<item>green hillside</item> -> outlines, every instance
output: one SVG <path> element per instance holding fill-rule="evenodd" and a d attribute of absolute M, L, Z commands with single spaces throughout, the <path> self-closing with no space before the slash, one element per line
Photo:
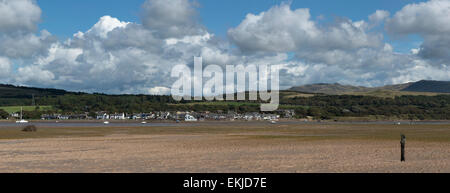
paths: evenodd
<path fill-rule="evenodd" d="M 423 80 L 414 83 L 406 88 L 401 91 L 423 92 L 431 92 L 446 93 L 450 93 L 450 81 L 437 81 Z"/>
<path fill-rule="evenodd" d="M 314 93 L 331 94 L 329 95 L 337 94 L 341 94 L 345 92 L 367 92 L 371 90 L 370 88 L 360 86 L 342 85 L 337 83 L 333 84 L 329 84 L 322 83 L 318 84 L 313 84 L 295 87 L 293 87 L 289 90 L 294 91 L 309 93 Z"/>
<path fill-rule="evenodd" d="M 357 95 L 373 96 L 386 97 L 391 97 L 407 95 L 424 95 L 431 96 L 440 94 L 445 93 L 450 93 L 450 81 L 434 81 L 422 80 L 422 81 L 406 83 L 404 84 L 388 85 L 380 87 L 369 87 L 346 85 L 342 85 L 337 83 L 333 84 L 313 84 L 293 87 L 289 90 L 294 91 L 310 93 L 320 93 L 332 95 L 340 95 L 344 94 Z"/>
<path fill-rule="evenodd" d="M 53 110 L 52 106 L 2 106 L 4 107 L 0 107 L 0 109 L 1 109 L 9 113 L 21 112 L 20 111 L 22 107 L 23 111 L 36 111 L 34 110 L 43 111 Z"/>
<path fill-rule="evenodd" d="M 32 98 L 32 95 L 39 96 L 57 96 L 67 94 L 68 92 L 64 90 L 54 89 L 46 89 L 40 88 L 26 87 L 16 86 L 10 85 L 0 84 L 0 98 Z"/>

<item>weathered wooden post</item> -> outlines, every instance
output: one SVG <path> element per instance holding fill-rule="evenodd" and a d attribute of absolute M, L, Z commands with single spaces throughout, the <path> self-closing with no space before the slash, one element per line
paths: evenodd
<path fill-rule="evenodd" d="M 400 140 L 401 148 L 401 162 L 404 162 L 405 160 L 405 148 L 406 138 L 404 134 L 401 134 L 401 142 Z"/>

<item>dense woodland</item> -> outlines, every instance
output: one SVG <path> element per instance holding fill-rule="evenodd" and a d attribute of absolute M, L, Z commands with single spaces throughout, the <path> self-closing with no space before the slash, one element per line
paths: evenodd
<path fill-rule="evenodd" d="M 68 92 L 60 90 L 33 89 L 4 86 L 0 88 L 0 106 L 29 106 L 32 104 L 43 106 L 52 106 L 52 110 L 42 110 L 38 107 L 33 111 L 28 111 L 24 112 L 24 118 L 39 118 L 41 114 L 62 113 L 75 114 L 88 112 L 93 116 L 95 112 L 104 111 L 112 113 L 117 112 L 134 113 L 164 111 L 193 111 L 202 112 L 206 111 L 215 112 L 221 112 L 225 113 L 230 112 L 242 113 L 259 111 L 259 101 L 245 101 L 231 102 L 217 101 L 213 102 L 201 101 L 175 101 L 169 96 L 133 95 L 116 95 L 92 94 Z M 310 97 L 282 97 L 280 109 L 291 109 L 295 110 L 297 118 L 302 118 L 308 116 L 314 117 L 318 119 L 333 119 L 337 117 L 366 117 L 371 116 L 394 117 L 405 119 L 418 120 L 450 120 L 450 95 L 426 96 L 400 96 L 393 98 L 386 98 L 370 96 L 335 95 L 317 95 Z M 0 118 L 4 118 L 8 117 L 8 113 L 0 109 Z"/>
<path fill-rule="evenodd" d="M 405 119 L 418 120 L 432 119 L 439 120 L 450 120 L 450 95 L 426 96 L 400 96 L 393 98 L 387 98 L 368 96 L 333 95 L 329 96 L 302 97 L 298 97 L 283 100 L 282 103 L 285 104 L 308 107 L 309 108 L 297 109 L 296 111 L 298 115 L 303 116 L 307 115 L 327 119 L 335 117 L 360 117 L 374 115 L 381 115 L 387 117 L 397 117 Z"/>

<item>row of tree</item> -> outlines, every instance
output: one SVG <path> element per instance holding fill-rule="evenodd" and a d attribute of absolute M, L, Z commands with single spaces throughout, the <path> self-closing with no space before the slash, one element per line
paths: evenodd
<path fill-rule="evenodd" d="M 387 98 L 368 96 L 336 95 L 318 95 L 311 97 L 285 97 L 280 101 L 281 108 L 294 109 L 298 118 L 309 116 L 324 119 L 330 119 L 336 117 L 364 117 L 374 115 L 378 115 L 386 117 L 399 117 L 411 119 L 433 119 L 450 120 L 450 95 L 426 96 L 400 96 L 393 98 Z M 161 111 L 193 111 L 202 112 L 206 111 L 215 112 L 233 112 L 242 113 L 259 111 L 259 101 L 250 101 L 228 102 L 219 101 L 215 102 L 200 101 L 175 101 L 169 96 L 131 95 L 78 94 L 69 93 L 69 94 L 49 96 L 41 96 L 35 97 L 35 103 L 39 105 L 53 106 L 52 110 L 42 111 L 38 109 L 37 110 L 23 113 L 25 118 L 38 118 L 41 114 L 62 113 L 71 113 L 75 114 L 89 112 L 92 116 L 97 111 L 135 113 Z M 0 106 L 18 106 L 30 104 L 30 98 L 0 98 Z M 0 117 L 4 118 L 9 115 L 5 112 L 0 110 Z"/>

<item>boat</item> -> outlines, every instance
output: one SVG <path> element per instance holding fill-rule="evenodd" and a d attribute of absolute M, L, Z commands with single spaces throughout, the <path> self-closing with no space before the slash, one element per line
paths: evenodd
<path fill-rule="evenodd" d="M 23 119 L 23 109 L 21 106 L 21 111 L 20 120 L 18 121 L 16 121 L 16 123 L 23 124 L 28 123 L 28 121 Z"/>
<path fill-rule="evenodd" d="M 27 120 L 23 120 L 23 119 L 19 121 L 17 121 L 15 122 L 21 124 L 28 123 L 28 121 Z"/>
<path fill-rule="evenodd" d="M 110 123 L 108 121 L 104 121 L 106 122 L 104 122 L 102 123 L 106 125 Z"/>
<path fill-rule="evenodd" d="M 140 123 L 142 124 L 146 124 L 148 123 L 144 121 L 142 122 Z"/>
<path fill-rule="evenodd" d="M 185 121 L 188 122 L 194 122 L 198 121 L 194 116 L 190 115 L 186 115 L 185 117 Z"/>
<path fill-rule="evenodd" d="M 278 122 L 274 121 L 271 121 L 271 124 L 276 124 Z"/>

